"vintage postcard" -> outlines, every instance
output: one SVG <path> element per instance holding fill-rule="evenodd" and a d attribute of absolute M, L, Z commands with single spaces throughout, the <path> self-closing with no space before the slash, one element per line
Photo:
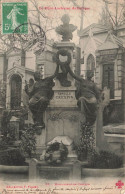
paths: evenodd
<path fill-rule="evenodd" d="M 125 0 L 0 0 L 0 111 L 0 194 L 14 194 L 19 193 L 24 194 L 64 194 L 73 193 L 80 194 L 84 193 L 93 194 L 125 194 L 125 95 Z"/>

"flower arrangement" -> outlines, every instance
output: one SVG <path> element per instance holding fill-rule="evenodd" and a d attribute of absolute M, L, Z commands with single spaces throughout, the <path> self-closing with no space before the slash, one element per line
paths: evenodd
<path fill-rule="evenodd" d="M 45 154 L 45 160 L 48 164 L 53 165 L 61 164 L 66 159 L 68 154 L 68 150 L 66 146 L 62 143 L 60 143 L 56 142 L 52 144 L 48 146 L 48 147 Z"/>
<path fill-rule="evenodd" d="M 34 153 L 35 155 L 36 147 L 36 135 L 35 137 L 36 131 L 34 125 L 30 125 L 26 127 L 26 125 L 21 132 L 20 137 L 20 149 L 24 154 L 25 155 L 26 155 L 31 158 Z"/>

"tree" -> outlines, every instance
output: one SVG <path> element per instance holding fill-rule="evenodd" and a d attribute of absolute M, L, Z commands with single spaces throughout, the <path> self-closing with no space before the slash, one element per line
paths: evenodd
<path fill-rule="evenodd" d="M 105 6 L 105 8 L 103 8 L 101 15 L 101 17 L 99 21 L 99 23 L 106 25 L 111 29 L 113 29 L 115 35 L 117 35 L 118 26 L 119 26 L 125 23 L 125 0 L 116 0 L 115 2 L 111 0 L 110 1 L 108 0 L 101 0 L 104 2 Z"/>
<path fill-rule="evenodd" d="M 81 5 L 76 2 L 75 0 L 68 0 L 72 2 L 75 7 L 81 7 L 82 6 L 83 9 L 81 9 L 80 24 L 80 30 L 84 29 L 83 28 L 84 22 L 84 17 L 85 13 L 84 8 L 84 4 L 85 0 L 82 0 L 82 4 Z"/>
<path fill-rule="evenodd" d="M 4 51 L 8 50 L 13 47 L 15 50 L 18 49 L 23 49 L 27 47 L 28 46 L 29 50 L 36 42 L 40 42 L 39 46 L 37 43 L 37 47 L 43 47 L 43 45 L 45 45 L 46 38 L 46 34 L 50 31 L 54 29 L 55 29 L 53 25 L 53 17 L 48 17 L 48 15 L 44 12 L 46 11 L 38 8 L 40 7 L 37 0 L 31 0 L 28 5 L 29 8 L 28 13 L 28 19 L 29 31 L 28 35 L 24 34 L 23 35 L 16 32 L 23 26 L 18 26 L 16 30 L 13 34 L 4 34 L 0 33 L 0 42 L 2 51 Z M 38 33 L 40 35 L 39 31 L 43 31 L 41 32 L 41 36 L 38 37 Z M 55 15 L 56 20 L 57 19 L 57 15 Z M 23 24 L 21 25 L 26 25 L 27 24 Z M 1 27 L 1 23 L 0 25 Z M 43 51 L 43 48 L 42 49 Z"/>

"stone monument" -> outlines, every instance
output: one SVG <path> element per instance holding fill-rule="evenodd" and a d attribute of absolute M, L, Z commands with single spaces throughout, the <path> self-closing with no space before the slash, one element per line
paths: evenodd
<path fill-rule="evenodd" d="M 56 32 L 62 36 L 62 41 L 56 44 L 57 52 L 55 57 L 55 61 L 58 68 L 59 66 L 58 73 L 56 70 L 55 82 L 55 86 L 50 88 L 53 92 L 53 96 L 50 100 L 46 107 L 44 116 L 45 128 L 42 129 L 42 133 L 37 137 L 37 151 L 39 148 L 39 153 L 42 153 L 40 162 L 36 160 L 32 160 L 30 164 L 30 168 L 31 178 L 35 178 L 39 176 L 40 170 L 41 168 L 42 176 L 45 172 L 45 176 L 52 173 L 52 177 L 55 175 L 57 179 L 57 173 L 59 179 L 64 172 L 65 176 L 68 172 L 69 179 L 81 179 L 81 163 L 77 160 L 77 156 L 72 147 L 73 143 L 78 142 L 80 138 L 81 121 L 82 122 L 88 125 L 93 126 L 96 120 L 97 114 L 97 106 L 100 99 L 100 92 L 93 81 L 91 80 L 92 76 L 92 72 L 87 72 L 87 79 L 85 80 L 79 76 L 75 75 L 73 71 L 73 52 L 75 48 L 75 44 L 69 41 L 73 38 L 72 33 L 76 28 L 75 26 L 69 23 L 70 20 L 68 15 L 65 14 L 62 18 L 63 25 L 61 25 L 56 28 Z M 59 160 L 60 153 L 59 150 L 54 150 L 53 155 L 52 154 L 52 149 L 51 152 L 45 152 L 48 145 L 52 145 L 55 143 L 59 143 L 67 146 L 68 152 L 67 158 L 60 166 L 56 165 L 54 167 L 48 164 L 44 160 L 46 155 L 49 159 L 54 157 Z M 75 85 L 76 79 L 79 83 L 79 90 Z M 32 174 L 32 166 L 35 170 L 35 173 Z"/>
<path fill-rule="evenodd" d="M 87 123 L 88 125 L 92 125 L 95 123 L 97 114 L 97 105 L 100 98 L 100 92 L 95 83 L 91 79 L 93 76 L 92 72 L 87 72 L 87 79 L 85 80 L 79 76 L 75 75 L 73 71 L 73 52 L 75 48 L 75 44 L 69 41 L 72 39 L 72 32 L 77 28 L 73 25 L 69 24 L 69 16 L 65 14 L 62 18 L 63 25 L 61 25 L 56 28 L 56 32 L 62 36 L 62 41 L 56 44 L 57 52 L 55 57 L 55 61 L 59 69 L 58 73 L 56 74 L 55 85 L 52 89 L 53 91 L 53 96 L 48 105 L 45 112 L 45 129 L 42 130 L 42 134 L 38 137 L 39 141 L 38 140 L 39 150 L 46 148 L 47 143 L 52 141 L 56 137 L 65 136 L 67 139 L 67 136 L 73 140 L 74 142 L 78 142 L 80 137 L 81 122 Z M 75 83 L 77 79 L 79 85 L 79 89 L 76 89 Z"/>
<path fill-rule="evenodd" d="M 75 44 L 69 41 L 73 38 L 72 33 L 76 28 L 76 26 L 69 24 L 70 18 L 69 20 L 69 16 L 65 14 L 62 18 L 63 25 L 61 25 L 56 28 L 56 32 L 61 35 L 62 35 L 62 41 L 57 43 L 56 46 L 57 50 L 58 50 L 55 57 L 55 62 L 60 65 L 59 66 L 59 71 L 56 77 L 55 84 L 53 88 L 54 95 L 46 111 L 46 142 L 50 141 L 57 136 L 67 137 L 67 136 L 73 140 L 74 141 L 78 140 L 80 131 L 80 113 L 77 106 L 77 101 L 75 95 L 76 88 L 75 85 L 75 81 L 73 77 L 69 74 L 69 65 L 72 70 L 73 68 L 73 52 L 75 48 Z"/>

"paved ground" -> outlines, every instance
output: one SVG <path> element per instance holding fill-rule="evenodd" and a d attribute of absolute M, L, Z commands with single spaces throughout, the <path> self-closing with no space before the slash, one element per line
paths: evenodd
<path fill-rule="evenodd" d="M 4 173 L 0 173 L 0 181 L 12 181 L 13 182 L 17 181 L 18 183 L 18 181 L 23 182 L 27 182 L 28 180 L 28 174 L 12 174 L 6 173 L 8 174 Z"/>

